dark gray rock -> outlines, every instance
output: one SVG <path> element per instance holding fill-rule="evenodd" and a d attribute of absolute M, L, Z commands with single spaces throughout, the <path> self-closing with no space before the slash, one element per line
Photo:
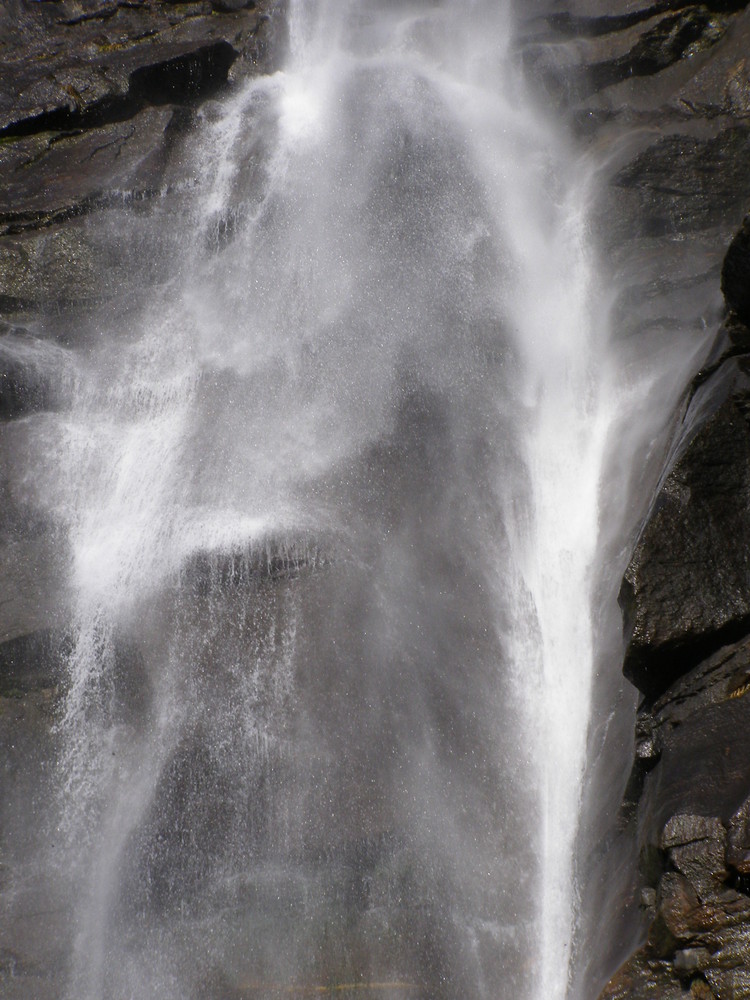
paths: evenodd
<path fill-rule="evenodd" d="M 222 13 L 235 12 L 247 8 L 253 8 L 255 5 L 255 0 L 212 0 L 212 8 Z"/>
<path fill-rule="evenodd" d="M 750 67 L 747 61 L 750 19 L 746 4 L 619 3 L 600 6 L 588 0 L 566 4 L 569 16 L 549 26 L 568 38 L 590 71 L 562 96 L 574 109 L 580 134 L 611 149 L 611 185 L 603 199 L 599 225 L 621 289 L 614 315 L 616 329 L 631 337 L 689 334 L 719 328 L 714 345 L 687 393 L 652 506 L 636 544 L 621 594 L 626 620 L 626 673 L 646 696 L 638 711 L 634 763 L 621 819 L 635 839 L 645 894 L 641 911 L 649 926 L 643 946 L 628 959 L 601 994 L 608 1000 L 685 997 L 728 999 L 750 996 L 746 967 L 750 944 L 748 801 L 750 797 L 750 744 L 744 735 L 750 726 L 750 567 L 745 556 L 750 530 L 750 380 L 750 329 L 746 326 L 744 236 L 732 237 L 749 206 Z M 721 308 L 720 283 L 731 315 Z"/>
<path fill-rule="evenodd" d="M 0 649 L 8 642 L 60 627 L 66 622 L 68 610 L 68 598 L 64 589 L 65 575 L 65 556 L 57 539 L 47 533 L 34 538 L 24 538 L 0 546 L 0 573 L 4 582 L 2 602 L 0 606 Z"/>
<path fill-rule="evenodd" d="M 747 417 L 750 404 L 750 381 L 748 361 L 743 356 L 725 362 L 696 392 L 684 420 L 686 438 L 658 494 L 656 502 L 627 569 L 621 597 L 629 639 L 625 665 L 625 675 L 651 699 L 659 696 L 672 682 L 715 649 L 742 636 L 750 624 L 750 555 L 738 539 L 744 537 L 750 505 L 750 428 Z"/>
<path fill-rule="evenodd" d="M 741 214 L 750 194 L 750 126 L 739 125 L 722 131 L 707 140 L 681 134 L 663 138 L 637 157 L 615 176 L 613 183 L 634 192 L 637 197 L 634 236 L 660 236 L 676 232 L 687 233 L 708 229 L 723 220 L 732 220 Z"/>
<path fill-rule="evenodd" d="M 19 417 L 30 413 L 57 407 L 66 399 L 71 377 L 68 355 L 62 348 L 36 337 L 27 329 L 0 324 L 0 421 Z"/>
<path fill-rule="evenodd" d="M 728 306 L 745 326 L 750 325 L 750 217 L 746 217 L 741 228 L 732 241 L 727 252 L 722 269 L 721 286 Z"/>
<path fill-rule="evenodd" d="M 54 4 L 20 4 L 13 17 L 5 7 L 0 14 L 0 58 L 5 66 L 0 86 L 0 172 L 7 180 L 0 195 L 0 316 L 27 324 L 45 316 L 70 316 L 114 298 L 132 299 L 138 289 L 165 279 L 169 265 L 169 235 L 156 225 L 152 234 L 132 223 L 120 246 L 87 221 L 108 212 L 117 228 L 125 205 L 145 213 L 192 184 L 189 165 L 181 160 L 182 141 L 195 120 L 195 108 L 247 73 L 268 69 L 284 49 L 278 25 L 283 4 L 270 0 L 229 11 L 214 10 L 209 2 L 177 4 L 154 2 L 134 4 L 64 0 Z M 148 258 L 153 265 L 144 271 L 124 265 Z"/>
<path fill-rule="evenodd" d="M 206 98 L 226 84 L 231 66 L 237 59 L 261 69 L 270 53 L 264 36 L 269 30 L 268 16 L 278 4 L 264 2 L 231 12 L 216 12 L 209 2 L 171 4 L 163 2 L 125 4 L 112 0 L 63 0 L 57 3 L 20 3 L 15 13 L 3 8 L 0 55 L 5 67 L 0 92 L 0 135 L 10 136 L 99 125 L 132 117 L 143 105 Z"/>
<path fill-rule="evenodd" d="M 175 118 L 173 107 L 146 108 L 127 121 L 84 130 L 75 128 L 67 132 L 43 132 L 0 144 L 0 171 L 7 180 L 0 192 L 0 235 L 14 235 L 32 229 L 44 228 L 92 210 L 108 195 L 146 196 L 160 184 L 168 151 L 169 129 Z"/>
<path fill-rule="evenodd" d="M 584 82 L 593 92 L 630 78 L 648 76 L 655 74 L 684 58 L 688 58 L 717 44 L 727 29 L 730 20 L 716 15 L 707 5 L 692 5 L 663 16 L 641 33 L 632 48 L 617 58 L 600 62 L 586 68 Z"/>
<path fill-rule="evenodd" d="M 571 10 L 556 12 L 544 19 L 549 30 L 531 32 L 525 52 L 526 63 L 551 97 L 569 107 L 590 101 L 593 96 L 623 83 L 658 77 L 666 70 L 712 50 L 734 24 L 746 4 L 737 0 L 725 3 L 656 3 L 637 6 L 627 4 L 607 5 L 620 11 L 597 16 L 593 7 L 588 15 L 574 15 Z M 560 39 L 566 40 L 564 45 L 554 43 Z"/>
<path fill-rule="evenodd" d="M 64 680 L 64 668 L 66 645 L 62 633 L 56 630 L 47 630 L 28 634 L 0 644 L 0 697 L 20 697 L 32 691 L 53 688 Z"/>

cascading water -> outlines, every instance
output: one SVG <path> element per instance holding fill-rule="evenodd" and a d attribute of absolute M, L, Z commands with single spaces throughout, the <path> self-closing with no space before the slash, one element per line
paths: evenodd
<path fill-rule="evenodd" d="M 594 625 L 600 479 L 615 397 L 606 362 L 606 326 L 601 326 L 603 311 L 597 309 L 594 276 L 586 247 L 585 211 L 586 184 L 573 186 L 560 205 L 554 239 L 545 233 L 542 245 L 531 239 L 525 271 L 535 285 L 543 281 L 547 294 L 535 298 L 532 287 L 524 288 L 518 303 L 527 425 L 522 430 L 522 446 L 528 479 L 528 490 L 512 553 L 528 595 L 516 621 L 522 634 L 513 655 L 533 667 L 534 714 L 527 723 L 532 729 L 540 819 L 540 973 L 535 996 L 566 997 L 577 905 L 573 864 L 586 757 L 591 691 L 595 666 Z"/>
<path fill-rule="evenodd" d="M 510 53 L 510 8 L 493 0 L 400 3 L 293 0 L 289 9 L 290 53 L 286 70 L 251 81 L 221 104 L 206 106 L 194 147 L 196 181 L 182 219 L 154 220 L 174 232 L 173 276 L 149 302 L 75 359 L 74 405 L 60 417 L 46 462 L 57 470 L 55 515 L 70 541 L 74 620 L 66 700 L 58 726 L 60 791 L 45 866 L 70 907 L 67 994 L 71 998 L 265 997 L 367 989 L 382 996 L 565 998 L 576 929 L 575 851 L 595 666 L 600 493 L 609 434 L 629 401 L 617 393 L 586 227 L 588 174 L 526 96 Z"/>

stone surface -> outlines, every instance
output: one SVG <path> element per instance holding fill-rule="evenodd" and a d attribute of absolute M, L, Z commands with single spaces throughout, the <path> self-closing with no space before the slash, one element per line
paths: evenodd
<path fill-rule="evenodd" d="M 722 270 L 722 290 L 728 306 L 746 326 L 750 325 L 750 217 L 746 217 L 741 228 L 732 241 L 727 252 Z"/>
<path fill-rule="evenodd" d="M 545 95 L 571 116 L 578 141 L 607 163 L 596 226 L 619 293 L 613 320 L 622 337 L 702 336 L 722 320 L 721 284 L 731 313 L 689 395 L 668 468 L 629 567 L 623 594 L 629 628 L 626 672 L 647 696 L 638 716 L 635 763 L 623 816 L 633 831 L 641 861 L 647 939 L 604 989 L 605 998 L 750 998 L 750 785 L 747 763 L 750 758 L 750 433 L 750 337 L 747 295 L 747 225 L 732 239 L 750 205 L 750 14 L 741 0 L 568 0 L 548 15 L 529 19 L 523 59 Z M 168 274 L 168 241 L 143 253 L 138 217 L 171 210 L 194 179 L 179 153 L 200 109 L 247 73 L 270 68 L 283 48 L 283 4 L 272 0 L 203 0 L 181 3 L 109 0 L 9 0 L 0 9 L 0 318 L 0 495 L 3 505 L 0 545 L 0 725 L 6 773 L 13 773 L 20 755 L 54 755 L 50 727 L 59 679 L 48 653 L 51 631 L 64 629 L 67 602 L 61 584 L 67 554 L 39 515 L 23 474 L 24 435 L 40 431 L 44 413 L 66 400 L 64 340 L 86 310 L 108 300 L 122 304 Z M 11 938 L 0 942 L 0 987 L 11 996 L 54 996 L 54 984 L 23 958 L 24 938 L 34 927 L 21 913 L 1 921 Z M 94 219 L 122 225 L 128 205 L 128 239 L 104 240 Z M 123 255 L 159 263 L 124 285 Z M 2 808 L 5 819 L 31 790 L 11 781 Z"/>
<path fill-rule="evenodd" d="M 621 599 L 630 641 L 624 669 L 627 676 L 650 698 L 658 697 L 673 679 L 717 648 L 746 633 L 750 619 L 750 556 L 744 546 L 736 543 L 746 529 L 750 492 L 750 427 L 746 418 L 750 401 L 750 362 L 742 356 L 726 360 L 697 390 L 684 417 L 687 439 L 665 480 L 626 573 Z"/>
<path fill-rule="evenodd" d="M 623 815 L 633 818 L 642 860 L 642 877 L 657 890 L 654 908 L 647 911 L 651 924 L 646 944 L 610 982 L 602 997 L 668 995 L 675 977 L 691 995 L 713 996 L 720 1000 L 750 996 L 747 956 L 750 952 L 750 824 L 750 739 L 750 638 L 743 610 L 733 618 L 731 593 L 744 598 L 745 587 L 738 562 L 732 562 L 750 528 L 748 508 L 735 503 L 744 489 L 734 475 L 743 476 L 747 463 L 741 447 L 746 431 L 743 413 L 745 332 L 735 326 L 719 342 L 709 376 L 700 375 L 683 426 L 684 438 L 640 540 L 625 584 L 632 628 L 626 668 L 646 695 L 638 714 L 636 759 L 628 793 L 632 801 Z"/>
<path fill-rule="evenodd" d="M 0 173 L 5 180 L 0 193 L 0 320 L 37 324 L 46 317 L 80 313 L 81 309 L 118 296 L 124 301 L 139 287 L 165 279 L 158 267 L 133 275 L 128 285 L 121 280 L 128 260 L 166 260 L 168 253 L 151 245 L 147 254 L 137 252 L 139 240 L 147 238 L 136 229 L 121 246 L 101 236 L 102 226 L 88 226 L 90 218 L 110 214 L 113 226 L 122 225 L 122 206 L 137 206 L 141 213 L 153 212 L 194 180 L 189 165 L 180 160 L 181 143 L 193 125 L 197 108 L 249 73 L 269 70 L 284 51 L 280 0 L 235 4 L 149 2 L 120 3 L 115 0 L 61 0 L 55 3 L 20 0 L 0 8 Z"/>
<path fill-rule="evenodd" d="M 236 59 L 261 67 L 268 54 L 266 18 L 274 5 L 266 2 L 228 6 L 231 10 L 219 10 L 207 2 L 172 3 L 147 0 L 123 3 L 118 0 L 62 0 L 52 3 L 19 0 L 3 5 L 0 24 L 0 54 L 4 67 L 0 101 L 0 136 L 25 135 L 58 128 L 90 125 L 130 118 L 135 110 L 147 103 L 182 102 L 209 96 L 225 84 Z"/>
<path fill-rule="evenodd" d="M 608 1000 L 750 997 L 750 767 L 750 701 L 750 424 L 749 242 L 746 217 L 750 204 L 750 14 L 746 2 L 713 3 L 569 0 L 530 27 L 525 57 L 546 96 L 572 114 L 579 136 L 610 162 L 596 224 L 619 293 L 613 309 L 613 325 L 623 338 L 683 338 L 688 353 L 701 335 L 716 338 L 682 402 L 671 447 L 662 462 L 654 499 L 636 543 L 621 592 L 627 647 L 625 673 L 645 695 L 636 722 L 634 765 L 620 816 L 640 858 L 641 884 L 633 891 L 643 918 L 642 946 L 627 959 L 600 995 Z"/>

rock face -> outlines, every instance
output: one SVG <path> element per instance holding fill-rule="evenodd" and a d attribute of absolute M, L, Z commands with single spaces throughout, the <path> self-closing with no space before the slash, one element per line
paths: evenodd
<path fill-rule="evenodd" d="M 24 844 L 31 850 L 50 794 L 51 762 L 55 756 L 54 722 L 62 678 L 69 599 L 62 582 L 68 577 L 65 545 L 39 511 L 27 462 L 30 437 L 44 439 L 49 412 L 67 403 L 72 377 L 67 346 L 88 311 L 110 301 L 114 314 L 128 310 L 128 300 L 165 276 L 156 268 L 133 268 L 139 250 L 137 221 L 158 212 L 173 212 L 182 192 L 194 184 L 190 165 L 181 159 L 182 144 L 205 103 L 249 74 L 268 70 L 284 49 L 282 4 L 276 0 L 219 0 L 193 3 L 105 0 L 11 0 L 0 7 L 0 228 L 0 510 L 0 768 L 4 776 L 0 821 L 4 838 L 0 851 L 0 994 L 10 997 L 56 997 L 65 956 L 59 950 L 65 927 L 45 936 L 35 912 L 57 913 L 44 885 L 29 890 L 38 904 L 19 914 L 11 889 L 13 865 L 5 844 Z M 131 240 L 110 238 L 122 222 L 124 205 L 136 220 Z"/>
<path fill-rule="evenodd" d="M 544 95 L 571 116 L 578 139 L 610 164 L 597 227 L 619 291 L 614 313 L 621 338 L 691 336 L 690 346 L 720 326 L 714 347 L 691 386 L 660 486 L 625 576 L 621 598 L 629 638 L 624 672 L 645 696 L 637 720 L 636 755 L 622 814 L 637 840 L 642 878 L 640 905 L 648 928 L 644 943 L 605 988 L 601 998 L 750 998 L 750 554 L 750 222 L 740 223 L 750 205 L 750 10 L 744 0 L 569 0 L 529 23 L 522 52 L 530 77 L 540 81 Z M 65 621 L 61 543 L 35 511 L 22 466 L 24 435 L 67 397 L 66 343 L 77 336 L 76 319 L 107 300 L 126 310 L 128 297 L 165 277 L 158 267 L 143 271 L 122 261 L 138 255 L 138 239 L 113 240 L 91 219 L 119 221 L 123 204 L 146 216 L 175 205 L 195 180 L 181 154 L 183 141 L 204 104 L 245 75 L 268 70 L 284 48 L 282 0 L 202 0 L 195 2 L 96 0 L 11 0 L 0 9 L 0 332 L 0 570 L 11 598 L 0 603 L 0 719 L 5 771 L 14 774 L 21 757 L 38 754 L 40 788 L 50 736 L 49 719 L 59 680 L 50 652 Z M 0 941 L 0 985 L 42 997 L 54 993 L 16 954 L 24 927 L 9 941 Z M 2 818 L 11 823 L 14 802 L 31 798 L 32 790 L 11 780 Z M 151 263 L 167 257 L 150 251 L 142 256 Z"/>
<path fill-rule="evenodd" d="M 742 221 L 750 206 L 750 11 L 746 2 L 643 2 L 572 0 L 530 34 L 524 55 L 550 97 L 569 111 L 582 139 L 608 151 L 610 167 L 599 216 L 601 236 L 620 292 L 613 312 L 621 336 L 684 337 L 687 352 L 702 328 L 716 339 L 686 394 L 652 504 L 630 560 L 621 591 L 627 645 L 624 672 L 644 696 L 637 715 L 634 763 L 621 813 L 622 828 L 635 838 L 640 864 L 643 943 L 601 993 L 601 1000 L 694 997 L 728 1000 L 750 996 L 750 648 L 750 225 Z"/>
<path fill-rule="evenodd" d="M 629 330 L 717 328 L 723 311 L 719 288 L 726 299 L 724 319 L 705 362 L 689 388 L 653 504 L 634 549 L 621 591 L 627 643 L 624 672 L 644 696 L 637 715 L 635 759 L 622 810 L 622 823 L 633 831 L 639 853 L 645 942 L 603 990 L 602 999 L 696 997 L 724 1000 L 750 996 L 750 827 L 750 739 L 750 565 L 747 542 L 750 531 L 750 310 L 750 239 L 744 215 L 750 203 L 750 78 L 746 59 L 750 14 L 743 4 L 608 5 L 608 16 L 597 17 L 581 2 L 557 26 L 560 31 L 586 30 L 575 44 L 589 51 L 590 75 L 581 74 L 564 95 L 583 130 L 617 143 L 624 127 L 633 129 L 624 164 L 614 155 L 610 197 L 612 252 L 623 287 L 617 306 L 620 325 Z M 547 86 L 561 86 L 548 68 Z"/>
<path fill-rule="evenodd" d="M 23 439 L 30 429 L 13 426 L 18 417 L 36 421 L 37 432 L 47 411 L 63 403 L 69 390 L 69 367 L 65 347 L 86 310 L 110 298 L 121 311 L 127 308 L 128 297 L 159 280 L 158 253 L 150 253 L 148 271 L 131 266 L 139 251 L 137 229 L 124 240 L 112 240 L 111 229 L 120 225 L 123 205 L 142 218 L 167 209 L 193 181 L 189 166 L 180 159 L 182 138 L 189 132 L 203 103 L 248 74 L 268 71 L 284 51 L 282 4 L 276 0 L 233 2 L 118 2 L 114 0 L 63 0 L 54 3 L 14 0 L 0 8 L 0 176 L 0 391 L 0 492 L 3 502 L 0 559 L 11 596 L 0 608 L 0 642 L 55 626 L 57 612 L 64 604 L 58 569 L 63 555 L 42 524 L 35 522 L 33 499 L 24 487 Z"/>
<path fill-rule="evenodd" d="M 748 435 L 747 408 L 749 388 L 747 355 L 736 356 L 730 347 L 724 360 L 696 390 L 685 416 L 686 428 L 699 424 L 699 429 L 670 471 L 626 573 L 621 598 L 631 636 L 625 666 L 626 676 L 650 698 L 659 697 L 675 679 L 718 647 L 746 634 L 750 625 L 750 564 L 744 547 L 738 543 L 746 530 L 750 496 L 750 439 Z M 743 332 L 735 325 L 732 331 L 740 340 Z"/>
<path fill-rule="evenodd" d="M 746 544 L 750 521 L 747 491 L 750 472 L 750 428 L 747 417 L 750 400 L 750 331 L 734 310 L 719 334 L 716 359 L 694 379 L 675 453 L 626 573 L 621 596 L 630 635 L 624 670 L 645 696 L 637 715 L 635 762 L 624 805 L 624 815 L 636 824 L 643 882 L 642 906 L 651 922 L 646 943 L 604 990 L 602 998 L 691 996 L 731 998 L 750 997 L 750 864 L 750 769 L 750 622 L 747 615 L 750 578 Z M 741 289 L 750 283 L 750 267 L 741 272 L 743 229 L 731 244 L 724 267 Z M 742 300 L 727 295 L 729 307 Z"/>
<path fill-rule="evenodd" d="M 163 198 L 191 180 L 189 166 L 179 162 L 180 137 L 191 127 L 198 105 L 247 73 L 266 71 L 282 53 L 280 2 L 151 2 L 121 3 L 116 0 L 64 0 L 48 3 L 15 1 L 0 10 L 0 60 L 4 66 L 0 90 L 0 171 L 5 181 L 0 198 L 0 317 L 43 324 L 45 315 L 79 309 L 117 291 L 113 277 L 127 248 L 98 245 L 85 219 L 129 203 L 146 203 Z"/>

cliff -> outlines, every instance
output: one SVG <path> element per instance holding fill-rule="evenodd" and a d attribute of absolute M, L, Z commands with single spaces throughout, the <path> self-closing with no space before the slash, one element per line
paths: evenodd
<path fill-rule="evenodd" d="M 115 324 L 168 277 L 168 253 L 153 241 L 173 239 L 152 220 L 178 214 L 195 183 L 192 164 L 182 158 L 182 146 L 215 99 L 253 73 L 270 71 L 285 47 L 282 5 L 274 0 L 220 0 L 179 3 L 108 0 L 10 1 L 0 4 L 0 455 L 0 766 L 4 778 L 0 809 L 0 994 L 20 998 L 57 996 L 65 955 L 61 952 L 59 902 L 50 886 L 32 895 L 34 902 L 20 913 L 14 910 L 14 843 L 32 851 L 43 834 L 44 807 L 52 794 L 49 771 L 56 752 L 54 722 L 59 703 L 69 610 L 65 588 L 67 553 L 64 540 L 40 511 L 29 455 L 29 436 L 42 434 L 50 413 L 65 407 L 71 388 L 70 347 L 95 334 L 95 315 L 108 315 Z"/>
<path fill-rule="evenodd" d="M 750 222 L 741 223 L 750 203 L 750 8 L 738 0 L 692 3 L 675 0 L 571 0 L 528 22 L 521 50 L 529 77 L 540 82 L 544 100 L 564 109 L 579 143 L 608 165 L 595 227 L 618 294 L 612 317 L 619 338 L 685 338 L 685 369 L 691 367 L 697 340 L 705 344 L 703 365 L 684 395 L 667 455 L 658 449 L 633 480 L 658 485 L 625 576 L 621 598 L 626 626 L 625 674 L 644 696 L 637 717 L 634 762 L 620 821 L 638 843 L 645 942 L 605 988 L 601 998 L 750 997 L 750 553 Z M 217 96 L 249 74 L 270 70 L 284 45 L 282 4 L 275 0 L 180 3 L 107 0 L 15 1 L 0 8 L 0 176 L 0 499 L 0 560 L 4 581 L 0 613 L 0 732 L 7 783 L 1 819 L 11 829 L 15 803 L 44 795 L 44 757 L 51 752 L 50 716 L 59 681 L 49 651 L 66 623 L 63 543 L 36 513 L 23 450 L 29 422 L 64 404 L 70 389 L 65 349 L 93 332 L 83 319 L 92 315 L 120 316 L 170 274 L 152 263 L 171 259 L 152 241 L 174 239 L 172 229 L 153 226 L 153 217 L 179 212 L 195 181 L 182 143 Z M 18 926 L 0 942 L 0 982 L 13 980 L 14 995 L 45 995 L 38 967 L 24 959 L 24 928 Z M 127 239 L 116 238 L 126 209 L 130 220 Z"/>
<path fill-rule="evenodd" d="M 270 71 L 284 49 L 282 6 L 273 0 L 217 0 L 192 3 L 71 0 L 28 2 L 15 1 L 0 6 L 0 177 L 0 453 L 0 563 L 4 579 L 0 618 L 4 688 L 24 689 L 24 673 L 37 658 L 24 655 L 24 639 L 55 628 L 65 619 L 65 597 L 59 566 L 65 555 L 36 510 L 24 462 L 29 424 L 17 418 L 42 415 L 63 405 L 71 386 L 67 349 L 87 335 L 86 318 L 105 311 L 115 324 L 155 286 L 168 279 L 167 230 L 153 225 L 153 219 L 177 214 L 195 183 L 191 164 L 182 158 L 182 144 L 216 97 L 249 74 Z"/>
<path fill-rule="evenodd" d="M 646 941 L 605 987 L 601 999 L 698 997 L 731 1000 L 750 996 L 750 657 L 750 409 L 750 224 L 742 219 L 750 203 L 750 13 L 744 3 L 610 3 L 605 6 L 581 2 L 548 19 L 549 29 L 571 40 L 556 63 L 543 48 L 535 63 L 550 87 L 568 107 L 582 135 L 612 148 L 609 184 L 603 195 L 602 234 L 620 291 L 614 314 L 620 331 L 678 334 L 705 328 L 711 347 L 685 396 L 651 506 L 625 574 L 620 599 L 625 621 L 625 675 L 643 694 L 636 722 L 635 759 L 621 814 L 621 824 L 637 840 Z"/>

